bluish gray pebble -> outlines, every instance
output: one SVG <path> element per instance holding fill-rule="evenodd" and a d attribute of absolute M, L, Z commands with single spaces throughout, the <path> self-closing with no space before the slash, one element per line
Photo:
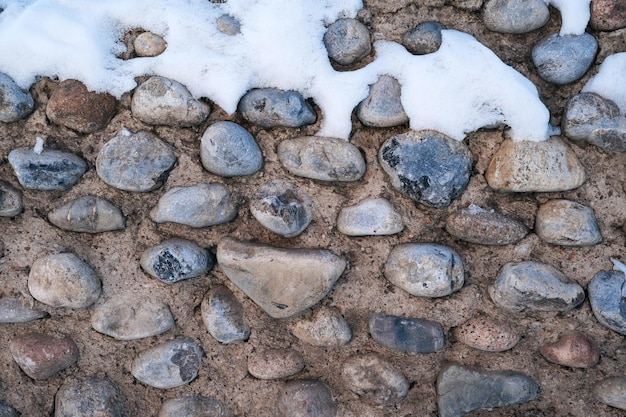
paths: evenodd
<path fill-rule="evenodd" d="M 330 58 L 334 61 L 341 65 L 349 65 L 358 61 L 367 56 L 371 51 L 370 35 L 367 27 L 357 20 L 349 18 L 344 18 L 336 21 L 330 25 L 323 39 Z"/>
<path fill-rule="evenodd" d="M 43 318 L 46 318 L 50 316 L 47 312 L 33 309 L 33 308 L 27 306 L 18 299 L 14 298 L 4 297 L 0 299 L 0 323 L 24 323 Z"/>
<path fill-rule="evenodd" d="M 233 412 L 218 400 L 212 397 L 208 397 L 200 395 L 192 395 L 168 400 L 162 406 L 157 417 L 233 417 Z"/>
<path fill-rule="evenodd" d="M 20 417 L 21 415 L 17 410 L 10 405 L 5 403 L 0 403 L 0 417 Z"/>
<path fill-rule="evenodd" d="M 622 410 L 626 410 L 626 377 L 619 376 L 602 379 L 593 386 L 592 392 L 593 396 L 596 400 L 608 405 Z"/>
<path fill-rule="evenodd" d="M 240 23 L 237 19 L 230 15 L 224 14 L 217 19 L 216 22 L 217 29 L 224 34 L 233 36 L 240 33 Z"/>
<path fill-rule="evenodd" d="M 274 233 L 287 237 L 295 237 L 302 233 L 310 223 L 312 219 L 312 213 L 311 209 L 312 201 L 308 196 L 297 191 L 297 185 L 279 180 L 273 180 L 260 186 L 254 196 L 250 201 L 250 210 L 253 216 L 267 229 Z"/>
<path fill-rule="evenodd" d="M 358 105 L 356 114 L 359 119 L 364 125 L 372 127 L 391 127 L 408 123 L 409 119 L 403 108 L 401 101 L 401 87 L 398 81 L 393 77 L 386 75 L 381 75 L 377 81 L 370 86 L 369 95 Z"/>
<path fill-rule="evenodd" d="M 56 394 L 55 401 L 55 417 L 69 417 L 86 416 L 93 417 L 97 416 L 108 417 L 127 417 L 131 414 L 127 408 L 128 400 L 123 393 L 121 389 L 108 379 L 104 378 L 86 377 L 74 377 L 67 378 Z"/>
<path fill-rule="evenodd" d="M 562 36 L 556 34 L 550 35 L 535 45 L 532 52 L 532 60 L 536 67 L 541 78 L 550 83 L 557 84 L 566 84 L 577 80 L 583 76 L 593 63 L 598 48 L 598 44 L 594 37 L 588 33 L 584 33 L 579 36 L 572 35 Z"/>
<path fill-rule="evenodd" d="M 450 214 L 446 221 L 446 231 L 452 235 L 467 242 L 485 245 L 506 245 L 516 243 L 528 234 L 528 228 L 520 222 L 504 215 L 493 210 L 487 210 L 473 204 L 468 207 L 460 209 Z"/>
<path fill-rule="evenodd" d="M 609 271 L 601 271 L 596 274 L 588 285 L 589 298 L 592 310 L 597 320 L 603 325 L 621 334 L 626 335 L 626 276 L 623 271 L 614 270 Z"/>
<path fill-rule="evenodd" d="M 12 217 L 16 216 L 22 212 L 24 208 L 22 198 L 22 193 L 8 182 L 0 180 L 0 217 Z"/>
<path fill-rule="evenodd" d="M 546 2 L 542 0 L 489 0 L 484 4 L 483 15 L 483 20 L 486 27 L 490 30 L 502 33 L 522 34 L 530 32 L 544 26 L 548 21 L 550 17 L 550 13 Z"/>
<path fill-rule="evenodd" d="M 205 169 L 212 173 L 226 177 L 250 175 L 258 171 L 263 166 L 263 155 L 255 140 L 246 129 L 235 123 L 227 121 L 219 121 L 208 127 L 201 138 L 200 154 L 202 163 Z"/>
<path fill-rule="evenodd" d="M 444 334 L 442 326 L 438 323 L 430 320 L 418 318 L 409 318 L 383 314 L 381 313 L 371 313 L 369 319 L 369 331 L 373 339 L 379 344 L 389 349 L 410 353 L 431 353 L 443 349 L 445 342 Z"/>
<path fill-rule="evenodd" d="M 381 198 L 367 199 L 352 206 L 342 208 L 337 219 L 337 228 L 340 232 L 349 236 L 374 236 L 395 234 L 401 232 L 404 228 L 401 216 L 395 209 L 388 200 Z"/>
<path fill-rule="evenodd" d="M 542 205 L 537 212 L 535 226 L 535 233 L 544 241 L 552 244 L 564 246 L 589 246 L 597 244 L 602 241 L 602 236 L 596 221 L 595 215 L 593 209 L 573 201 L 562 199 L 555 199 L 547 202 Z"/>
<path fill-rule="evenodd" d="M 337 417 L 338 413 L 338 405 L 334 398 L 332 390 L 323 382 L 316 380 L 293 380 L 286 383 L 280 391 L 276 403 L 276 408 L 279 417 Z"/>
<path fill-rule="evenodd" d="M 212 268 L 214 260 L 208 250 L 202 248 L 195 243 L 184 239 L 174 238 L 165 241 L 158 245 L 149 248 L 144 251 L 140 260 L 141 267 L 149 274 L 165 283 L 170 284 L 183 280 L 206 274 Z"/>
<path fill-rule="evenodd" d="M 76 232 L 93 233 L 97 233 L 118 230 L 125 228 L 125 218 L 121 211 L 109 201 L 103 198 L 89 195 L 81 197 L 67 203 L 62 206 L 52 210 L 48 215 L 49 222 L 62 229 Z"/>
<path fill-rule="evenodd" d="M 75 185 L 87 169 L 87 165 L 83 159 L 71 153 L 55 150 L 45 149 L 39 154 L 29 147 L 15 149 L 10 152 L 8 158 L 9 162 L 13 168 L 20 184 L 25 188 L 29 189 L 46 191 L 59 190 L 66 190 Z"/>
<path fill-rule="evenodd" d="M 238 109 L 246 120 L 255 124 L 265 127 L 290 127 L 294 128 L 315 123 L 317 117 L 313 108 L 304 98 L 300 93 L 291 90 L 287 91 L 271 88 L 252 89 L 242 97 L 239 103 Z"/>
<path fill-rule="evenodd" d="M 29 92 L 23 90 L 16 84 L 12 78 L 5 74 L 0 72 L 0 122 L 7 123 L 14 122 L 23 118 L 30 114 L 34 109 L 34 102 L 33 98 Z"/>
<path fill-rule="evenodd" d="M 206 294 L 201 304 L 201 309 L 202 319 L 209 332 L 218 342 L 227 344 L 236 341 L 243 341 L 247 340 L 250 334 L 250 327 L 244 322 L 243 307 L 234 295 L 227 287 L 221 285 L 213 288 Z"/>
<path fill-rule="evenodd" d="M 404 398 L 407 394 L 409 390 L 409 383 L 401 371 L 397 369 L 388 361 L 375 354 L 371 353 L 366 355 L 352 356 L 344 361 L 341 374 L 343 381 L 348 388 L 359 396 L 361 400 L 375 405 L 392 406 Z"/>
<path fill-rule="evenodd" d="M 441 45 L 442 41 L 442 36 L 441 31 L 447 28 L 444 25 L 438 22 L 428 21 L 419 24 L 413 29 L 405 34 L 402 42 L 408 51 L 415 55 L 422 55 L 432 53 L 437 51 Z"/>

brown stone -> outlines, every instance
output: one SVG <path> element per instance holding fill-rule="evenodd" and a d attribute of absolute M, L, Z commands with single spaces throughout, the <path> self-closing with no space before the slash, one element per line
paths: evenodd
<path fill-rule="evenodd" d="M 590 8 L 591 13 L 590 24 L 594 29 L 604 31 L 611 31 L 626 27 L 626 0 L 592 0 Z"/>
<path fill-rule="evenodd" d="M 31 333 L 14 339 L 9 343 L 9 348 L 14 360 L 23 371 L 30 377 L 34 379 L 45 379 L 70 366 L 78 360 L 79 355 L 79 351 L 75 343 L 70 337 L 66 336 L 59 337 L 42 333 Z"/>
<path fill-rule="evenodd" d="M 565 366 L 580 368 L 586 368 L 594 366 L 598 363 L 600 356 L 600 351 L 598 346 L 592 339 L 581 333 L 577 332 L 573 332 L 562 336 L 557 342 L 544 345 L 541 349 L 541 354 L 549 361 Z"/>
<path fill-rule="evenodd" d="M 480 350 L 494 352 L 499 352 L 508 350 L 514 347 L 519 341 L 521 336 L 509 323 L 494 319 L 485 315 L 479 315 L 454 329 L 454 335 L 457 340 L 469 346 Z"/>
<path fill-rule="evenodd" d="M 288 349 L 271 349 L 256 353 L 248 358 L 248 371 L 255 377 L 261 379 L 277 379 L 289 377 L 299 372 L 303 369 L 305 364 L 302 355 L 297 350 L 286 348 Z"/>

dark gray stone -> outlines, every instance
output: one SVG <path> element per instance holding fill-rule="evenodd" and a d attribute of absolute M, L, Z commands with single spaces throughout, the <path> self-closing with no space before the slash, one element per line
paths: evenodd
<path fill-rule="evenodd" d="M 558 199 L 548 201 L 541 206 L 537 212 L 535 226 L 535 232 L 543 241 L 553 244 L 564 246 L 589 246 L 597 244 L 602 241 L 602 236 L 598 227 L 595 216 L 594 211 L 588 207 L 576 202 L 562 199 Z"/>
<path fill-rule="evenodd" d="M 229 289 L 222 284 L 211 289 L 205 296 L 201 304 L 201 309 L 202 319 L 209 332 L 218 342 L 226 344 L 237 341 L 243 341 L 247 340 L 250 334 L 250 327 L 244 322 L 243 306 Z"/>
<path fill-rule="evenodd" d="M 0 299 L 0 323 L 24 323 L 43 318 L 46 318 L 50 316 L 47 312 L 33 309 L 27 306 L 18 299 L 14 298 L 4 297 Z"/>
<path fill-rule="evenodd" d="M 357 20 L 349 18 L 344 18 L 336 21 L 330 25 L 323 39 L 330 58 L 334 61 L 341 65 L 349 65 L 358 61 L 367 56 L 371 51 L 370 35 L 367 27 Z"/>
<path fill-rule="evenodd" d="M 603 325 L 621 334 L 626 335 L 626 276 L 623 271 L 614 270 L 610 271 L 601 271 L 596 274 L 588 285 L 589 298 L 592 310 L 597 320 Z"/>
<path fill-rule="evenodd" d="M 199 246 L 194 242 L 188 240 L 177 238 L 173 238 L 165 241 L 144 251 L 141 257 L 140 262 L 142 269 L 152 276 L 167 284 L 171 284 L 183 280 L 206 274 L 213 266 L 213 259 L 209 251 Z"/>
<path fill-rule="evenodd" d="M 0 403 L 0 417 L 19 417 L 22 415 L 16 409 L 9 405 L 4 403 Z"/>
<path fill-rule="evenodd" d="M 522 34 L 530 32 L 544 26 L 548 21 L 550 17 L 550 13 L 547 4 L 542 0 L 489 0 L 484 4 L 483 19 L 486 27 L 491 30 L 502 33 Z"/>
<path fill-rule="evenodd" d="M 127 400 L 122 391 L 110 380 L 92 377 L 84 378 L 68 378 L 59 389 L 55 398 L 55 417 L 130 417 L 130 413 L 127 408 Z"/>
<path fill-rule="evenodd" d="M 14 122 L 23 118 L 30 114 L 34 109 L 34 101 L 30 93 L 21 89 L 8 75 L 0 72 L 0 122 L 9 123 Z"/>
<path fill-rule="evenodd" d="M 539 74 L 545 81 L 555 84 L 566 84 L 577 80 L 583 76 L 593 63 L 598 48 L 598 44 L 594 37 L 586 32 L 579 36 L 572 35 L 562 36 L 555 34 L 548 36 L 541 41 L 533 48 L 532 55 L 533 62 L 537 68 Z"/>
<path fill-rule="evenodd" d="M 344 362 L 342 370 L 342 378 L 347 387 L 352 391 L 359 395 L 360 398 L 366 402 L 377 405 L 391 406 L 401 400 L 407 395 L 409 388 L 409 383 L 402 373 L 398 370 L 394 368 L 392 364 L 375 354 L 367 354 L 359 356 L 354 356 L 349 358 Z"/>
<path fill-rule="evenodd" d="M 329 387 L 321 381 L 313 380 L 295 380 L 286 383 L 280 392 L 276 402 L 276 407 L 279 417 L 337 417 L 338 413 L 338 405 L 333 397 L 333 393 Z"/>
<path fill-rule="evenodd" d="M 610 377 L 599 381 L 595 384 L 592 390 L 593 396 L 596 400 L 608 405 L 622 410 L 626 410 L 626 377 Z"/>
<path fill-rule="evenodd" d="M 447 206 L 464 191 L 469 181 L 473 162 L 471 153 L 465 144 L 434 131 L 411 131 L 404 134 L 393 136 L 382 145 L 379 152 L 379 161 L 383 169 L 389 177 L 394 188 L 416 201 L 425 205 L 439 208 Z"/>
<path fill-rule="evenodd" d="M 369 330 L 372 337 L 377 343 L 387 348 L 398 351 L 410 353 L 431 353 L 443 349 L 445 340 L 442 326 L 438 323 L 433 321 L 419 318 L 410 318 L 388 315 L 380 313 L 371 313 L 369 319 Z"/>
<path fill-rule="evenodd" d="M 273 88 L 252 89 L 241 98 L 238 108 L 244 118 L 250 122 L 265 127 L 290 127 L 294 128 L 315 123 L 317 117 L 313 108 L 304 98 L 301 94 L 295 91 L 285 91 Z"/>
<path fill-rule="evenodd" d="M 250 202 L 250 210 L 254 217 L 266 228 L 274 233 L 287 237 L 295 237 L 302 233 L 310 223 L 312 219 L 311 207 L 312 203 L 311 199 L 307 196 L 298 192 L 296 185 L 280 180 L 273 180 L 260 186 Z"/>
<path fill-rule="evenodd" d="M 342 208 L 337 219 L 337 228 L 340 232 L 349 236 L 368 236 L 389 235 L 401 232 L 404 228 L 401 216 L 394 208 L 389 201 L 383 198 L 378 198 L 374 199 L 366 199 L 352 206 Z"/>
<path fill-rule="evenodd" d="M 13 168 L 20 184 L 25 188 L 36 190 L 52 191 L 53 190 L 66 190 L 75 185 L 87 169 L 87 165 L 83 159 L 71 153 L 56 150 L 44 149 L 40 154 L 36 153 L 33 149 L 24 147 L 12 150 L 9 154 L 8 158 L 9 162 Z"/>
<path fill-rule="evenodd" d="M 158 417 L 233 417 L 233 412 L 218 400 L 214 398 L 197 395 L 192 395 L 184 397 L 172 399 L 164 402 L 159 412 Z"/>
<path fill-rule="evenodd" d="M 402 43 L 408 51 L 415 55 L 422 55 L 432 53 L 437 51 L 441 45 L 442 41 L 442 36 L 441 31 L 447 28 L 444 25 L 438 22 L 428 21 L 419 24 L 409 32 L 404 35 Z"/>
<path fill-rule="evenodd" d="M 358 118 L 364 125 L 372 127 L 391 127 L 408 123 L 409 119 L 403 108 L 401 101 L 401 86 L 395 78 L 387 75 L 381 75 L 377 81 L 370 86 L 369 95 L 358 105 L 356 113 Z"/>
<path fill-rule="evenodd" d="M 24 208 L 22 198 L 22 193 L 8 182 L 0 180 L 0 217 L 12 217 L 16 216 L 22 212 Z"/>
<path fill-rule="evenodd" d="M 224 34 L 233 36 L 240 33 L 240 23 L 237 19 L 230 15 L 224 14 L 217 19 L 216 22 L 217 29 Z"/>
<path fill-rule="evenodd" d="M 493 210 L 487 210 L 473 204 L 466 208 L 460 209 L 450 214 L 446 221 L 446 231 L 452 235 L 467 242 L 485 245 L 506 245 L 516 243 L 528 234 L 528 228 L 520 222 L 504 215 Z"/>
<path fill-rule="evenodd" d="M 489 409 L 528 402 L 536 398 L 538 394 L 539 386 L 533 379 L 521 373 L 510 371 L 484 371 L 452 363 L 448 363 L 442 367 L 437 380 L 437 385 L 439 416 L 444 417 L 459 417 L 474 410 Z"/>
<path fill-rule="evenodd" d="M 209 172 L 226 177 L 250 175 L 258 171 L 263 166 L 263 156 L 259 147 L 254 138 L 242 127 L 235 123 L 227 121 L 219 121 L 208 127 L 201 138 L 200 156 L 203 165 Z"/>
<path fill-rule="evenodd" d="M 125 218 L 120 210 L 109 201 L 103 198 L 89 195 L 81 197 L 53 210 L 48 214 L 48 218 L 52 224 L 62 229 L 75 232 L 96 233 L 123 229 L 125 226 Z"/>

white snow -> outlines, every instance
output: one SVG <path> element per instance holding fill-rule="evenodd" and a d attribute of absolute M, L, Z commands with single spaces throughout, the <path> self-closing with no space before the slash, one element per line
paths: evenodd
<path fill-rule="evenodd" d="M 590 18 L 590 6 L 591 0 L 544 0 L 548 5 L 552 5 L 560 11 L 561 15 L 562 25 L 559 33 L 561 36 L 572 35 L 581 35 L 584 33 Z"/>
<path fill-rule="evenodd" d="M 39 155 L 43 152 L 44 146 L 44 140 L 40 137 L 36 137 L 36 142 L 33 148 L 33 152 L 38 155 Z"/>
<path fill-rule="evenodd" d="M 502 123 L 511 127 L 509 134 L 515 140 L 546 140 L 552 132 L 547 109 L 540 100 L 535 86 L 471 36 L 454 30 L 443 31 L 443 45 L 436 53 L 415 57 L 398 44 L 382 40 L 375 43 L 376 59 L 364 68 L 349 72 L 337 72 L 332 68 L 323 43 L 323 36 L 329 24 L 341 17 L 354 17 L 362 5 L 361 0 L 232 0 L 220 4 L 204 0 L 0 0 L 0 71 L 9 75 L 23 88 L 27 88 L 41 76 L 80 79 L 92 90 L 109 92 L 118 97 L 136 87 L 135 77 L 142 75 L 160 75 L 183 83 L 195 97 L 207 97 L 229 113 L 235 113 L 240 97 L 251 88 L 270 87 L 298 91 L 308 98 L 312 98 L 322 110 L 322 126 L 318 134 L 348 139 L 351 132 L 351 115 L 355 106 L 367 96 L 369 87 L 382 73 L 396 77 L 402 86 L 402 102 L 413 130 L 434 129 L 461 141 L 467 133 L 482 127 Z M 120 40 L 130 28 L 140 28 L 159 34 L 166 40 L 168 47 L 162 55 L 123 60 L 116 57 L 126 49 Z M 564 24 L 562 32 L 583 32 L 588 17 L 583 10 L 590 0 L 545 0 L 562 11 Z M 217 31 L 216 19 L 227 13 L 241 22 L 241 33 L 231 36 Z"/>
<path fill-rule="evenodd" d="M 626 274 L 626 265 L 618 260 L 614 258 L 610 258 L 612 262 L 614 265 L 614 270 L 620 271 Z"/>
<path fill-rule="evenodd" d="M 584 92 L 592 92 L 598 94 L 604 98 L 613 101 L 620 109 L 621 114 L 626 115 L 626 52 L 622 52 L 606 57 L 595 76 L 591 77 L 582 90 Z"/>

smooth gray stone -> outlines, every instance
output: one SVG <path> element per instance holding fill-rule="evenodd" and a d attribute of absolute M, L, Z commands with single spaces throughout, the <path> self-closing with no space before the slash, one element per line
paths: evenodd
<path fill-rule="evenodd" d="M 202 164 L 206 170 L 212 173 L 226 177 L 250 175 L 260 170 L 263 164 L 263 155 L 255 140 L 246 129 L 235 123 L 227 121 L 220 121 L 213 124 L 206 129 L 201 139 L 200 153 Z"/>
<path fill-rule="evenodd" d="M 333 393 L 329 387 L 321 381 L 315 380 L 294 380 L 285 384 L 278 396 L 276 403 L 276 407 L 279 417 L 337 417 L 338 413 L 338 405 L 334 398 Z"/>
<path fill-rule="evenodd" d="M 226 344 L 237 341 L 243 341 L 247 340 L 250 334 L 250 328 L 244 321 L 243 306 L 229 289 L 222 284 L 211 289 L 205 296 L 201 304 L 201 309 L 202 319 L 209 332 L 218 342 Z"/>
<path fill-rule="evenodd" d="M 123 130 L 106 143 L 98 154 L 96 161 L 96 168 L 98 176 L 107 184 L 124 191 L 147 192 L 158 188 L 166 181 L 169 171 L 173 168 L 176 158 L 173 148 L 151 133 L 144 131 L 133 133 Z"/>
<path fill-rule="evenodd" d="M 608 405 L 622 410 L 626 410 L 626 377 L 610 377 L 599 381 L 593 386 L 592 393 L 596 400 Z"/>
<path fill-rule="evenodd" d="M 128 401 L 121 389 L 108 379 L 104 378 L 86 377 L 72 378 L 68 378 L 59 389 L 55 398 L 55 417 L 75 417 L 79 416 L 90 417 L 130 417 L 131 415 L 127 407 Z"/>
<path fill-rule="evenodd" d="M 75 232 L 96 233 L 123 229 L 125 226 L 125 218 L 121 211 L 109 201 L 100 197 L 88 195 L 79 198 L 69 202 L 60 207 L 54 209 L 48 214 L 48 218 L 52 224 L 62 229 Z"/>
<path fill-rule="evenodd" d="M 87 170 L 87 165 L 83 159 L 71 153 L 55 150 L 45 149 L 39 154 L 35 153 L 33 148 L 28 147 L 13 149 L 8 156 L 9 163 L 11 164 L 20 183 L 24 188 L 36 190 L 50 191 L 55 190 L 67 190 L 77 183 L 80 178 Z"/>
<path fill-rule="evenodd" d="M 389 362 L 375 354 L 371 353 L 363 355 L 350 357 L 344 361 L 342 369 L 342 378 L 345 384 L 350 390 L 354 392 L 364 401 L 375 405 L 392 406 L 404 398 L 407 394 L 410 387 L 409 383 L 400 370 L 398 370 Z"/>
<path fill-rule="evenodd" d="M 547 4 L 541 0 L 489 0 L 484 4 L 483 15 L 483 20 L 486 27 L 490 30 L 502 33 L 522 34 L 530 32 L 544 26 L 548 21 L 550 17 L 550 13 Z"/>
<path fill-rule="evenodd" d="M 338 347 L 346 344 L 352 339 L 352 333 L 348 324 L 345 319 L 336 308 L 324 306 L 320 306 L 313 314 L 311 318 L 298 321 L 291 328 L 293 335 L 302 341 L 311 345 L 325 347 Z"/>
<path fill-rule="evenodd" d="M 138 380 L 147 385 L 161 389 L 168 389 L 178 387 L 187 384 L 196 378 L 201 364 L 203 352 L 199 346 L 192 340 L 188 338 L 178 338 L 141 352 L 132 362 L 131 371 L 132 375 Z"/>
<path fill-rule="evenodd" d="M 241 99 L 238 106 L 238 109 L 246 120 L 252 123 L 265 127 L 290 127 L 294 128 L 315 123 L 317 117 L 314 109 L 304 98 L 300 93 L 292 90 L 288 91 L 272 88 L 261 88 L 248 91 Z"/>
<path fill-rule="evenodd" d="M 489 294 L 494 303 L 504 309 L 516 312 L 525 310 L 540 311 L 556 311 L 565 312 L 571 310 L 583 302 L 585 295 L 584 290 L 577 283 L 567 283 L 564 275 L 552 266 L 532 261 L 525 261 L 517 263 L 508 263 L 502 267 L 494 284 L 489 287 Z"/>
<path fill-rule="evenodd" d="M 131 101 L 131 110 L 133 115 L 143 122 L 152 125 L 164 125 L 178 127 L 187 127 L 199 125 L 207 118 L 210 112 L 210 106 L 203 102 L 194 98 L 184 85 L 174 80 L 158 76 L 153 76 L 136 88 Z"/>
<path fill-rule="evenodd" d="M 343 18 L 336 21 L 330 25 L 323 39 L 330 58 L 337 63 L 341 65 L 349 65 L 358 61 L 367 56 L 371 51 L 370 35 L 367 27 L 357 20 L 349 18 Z"/>
<path fill-rule="evenodd" d="M 224 14 L 217 19 L 216 22 L 217 29 L 224 34 L 233 36 L 240 33 L 240 23 L 237 19 L 230 15 Z"/>
<path fill-rule="evenodd" d="M 12 217 L 16 216 L 22 212 L 24 208 L 22 197 L 22 193 L 8 182 L 0 180 L 0 217 Z"/>
<path fill-rule="evenodd" d="M 437 400 L 440 417 L 458 417 L 475 410 L 496 408 L 531 401 L 537 397 L 539 389 L 538 384 L 531 378 L 521 373 L 510 371 L 484 371 L 452 363 L 448 363 L 442 367 L 437 380 Z"/>
<path fill-rule="evenodd" d="M 21 89 L 14 81 L 14 80 L 4 73 L 0 72 L 0 122 L 7 123 L 12 123 L 25 117 L 31 113 L 34 109 L 34 100 L 30 93 Z"/>
<path fill-rule="evenodd" d="M 401 86 L 395 78 L 387 75 L 381 75 L 375 84 L 371 84 L 368 96 L 357 106 L 356 114 L 359 119 L 364 125 L 372 127 L 391 127 L 408 123 L 409 119 L 403 108 L 401 101 Z"/>
<path fill-rule="evenodd" d="M 214 398 L 198 395 L 191 395 L 185 397 L 170 399 L 163 404 L 159 412 L 158 417 L 233 417 L 232 411 L 226 407 L 218 400 Z"/>
<path fill-rule="evenodd" d="M 3 297 L 4 298 L 0 298 L 0 323 L 24 323 L 43 318 L 47 318 L 51 316 L 47 312 L 33 309 L 23 304 L 19 299 Z"/>
<path fill-rule="evenodd" d="M 0 403 L 0 417 L 20 417 L 21 415 L 16 409 L 9 405 L 4 403 Z"/>
<path fill-rule="evenodd" d="M 366 170 L 366 164 L 358 148 L 346 141 L 334 138 L 311 136 L 285 140 L 278 145 L 278 157 L 281 163 L 291 174 L 303 177 L 324 181 L 338 181 L 345 182 L 359 180 L 364 174 Z"/>
<path fill-rule="evenodd" d="M 366 199 L 352 206 L 342 208 L 337 219 L 337 228 L 340 232 L 349 236 L 370 236 L 391 235 L 401 232 L 404 228 L 401 216 L 394 208 L 389 201 L 383 198 L 378 198 L 374 199 Z"/>
<path fill-rule="evenodd" d="M 547 202 L 540 206 L 536 215 L 535 228 L 535 232 L 543 241 L 553 244 L 564 246 L 589 246 L 597 244 L 602 241 L 602 236 L 597 224 L 593 209 L 576 202 L 562 199 L 556 199 Z"/>
<path fill-rule="evenodd" d="M 175 324 L 173 316 L 167 304 L 156 299 L 123 295 L 109 300 L 95 308 L 91 317 L 91 326 L 98 332 L 120 340 L 134 340 L 159 335 L 171 329 Z"/>
<path fill-rule="evenodd" d="M 584 33 L 579 36 L 570 35 L 562 36 L 556 34 L 550 35 L 535 45 L 532 52 L 532 60 L 536 67 L 541 78 L 550 83 L 557 84 L 566 84 L 577 80 L 583 76 L 593 63 L 598 49 L 598 44 L 594 37 L 588 33 Z"/>
<path fill-rule="evenodd" d="M 59 253 L 61 254 L 50 255 L 36 260 L 31 267 L 28 280 L 28 287 L 32 297 L 43 303 L 55 307 L 83 308 L 92 305 L 99 297 L 101 290 L 101 281 L 91 267 L 72 253 Z"/>
<path fill-rule="evenodd" d="M 158 223 L 170 222 L 182 224 L 197 228 L 206 227 L 229 222 L 237 216 L 237 209 L 230 192 L 224 185 L 217 183 L 200 183 L 194 186 L 184 187 L 173 187 L 160 198 L 157 205 L 150 213 L 152 220 Z"/>
<path fill-rule="evenodd" d="M 447 28 L 444 25 L 438 22 L 428 21 L 419 24 L 413 29 L 405 34 L 403 38 L 403 44 L 408 51 L 415 55 L 422 55 L 432 53 L 437 51 L 441 45 L 442 41 L 442 36 L 441 31 Z"/>
<path fill-rule="evenodd" d="M 460 209 L 450 214 L 446 221 L 446 231 L 452 235 L 467 242 L 485 245 L 506 245 L 516 243 L 528 234 L 528 228 L 520 222 L 504 215 L 493 210 L 487 210 L 473 204 L 466 208 Z"/>
<path fill-rule="evenodd" d="M 274 233 L 287 237 L 294 237 L 299 235 L 305 230 L 312 220 L 312 213 L 311 209 L 312 201 L 307 195 L 299 193 L 295 184 L 279 180 L 274 180 L 265 183 L 259 187 L 250 202 L 250 210 L 253 216 L 267 229 Z"/>
<path fill-rule="evenodd" d="M 148 31 L 140 34 L 134 39 L 133 45 L 135 52 L 139 57 L 152 57 L 157 56 L 164 52 L 167 46 L 167 42 L 160 36 L 154 33 Z"/>
<path fill-rule="evenodd" d="M 369 331 L 373 339 L 380 345 L 393 350 L 410 353 L 430 353 L 438 351 L 444 348 L 445 340 L 443 329 L 439 323 L 429 320 L 418 318 L 409 318 L 383 314 L 381 313 L 371 313 L 369 317 Z"/>
<path fill-rule="evenodd" d="M 443 297 L 461 289 L 464 283 L 464 268 L 462 260 L 458 254 L 450 248 L 442 245 L 434 244 L 425 244 L 407 243 L 395 246 L 390 253 L 384 267 L 384 275 L 391 282 L 413 295 L 427 297 Z"/>
<path fill-rule="evenodd" d="M 179 281 L 206 274 L 213 266 L 213 260 L 209 251 L 199 246 L 194 242 L 188 240 L 177 238 L 173 238 L 165 241 L 144 251 L 141 257 L 140 262 L 142 269 L 152 276 L 167 284 L 171 284 Z"/>
<path fill-rule="evenodd" d="M 404 134 L 393 136 L 382 145 L 379 152 L 379 161 L 383 170 L 387 173 L 394 188 L 415 201 L 428 206 L 439 208 L 447 206 L 465 190 L 470 178 L 473 161 L 472 155 L 466 145 L 435 131 L 411 131 Z"/>
<path fill-rule="evenodd" d="M 613 270 L 609 271 L 601 271 L 596 274 L 588 285 L 589 298 L 592 310 L 597 320 L 603 325 L 621 334 L 626 335 L 626 276 L 622 271 Z"/>

